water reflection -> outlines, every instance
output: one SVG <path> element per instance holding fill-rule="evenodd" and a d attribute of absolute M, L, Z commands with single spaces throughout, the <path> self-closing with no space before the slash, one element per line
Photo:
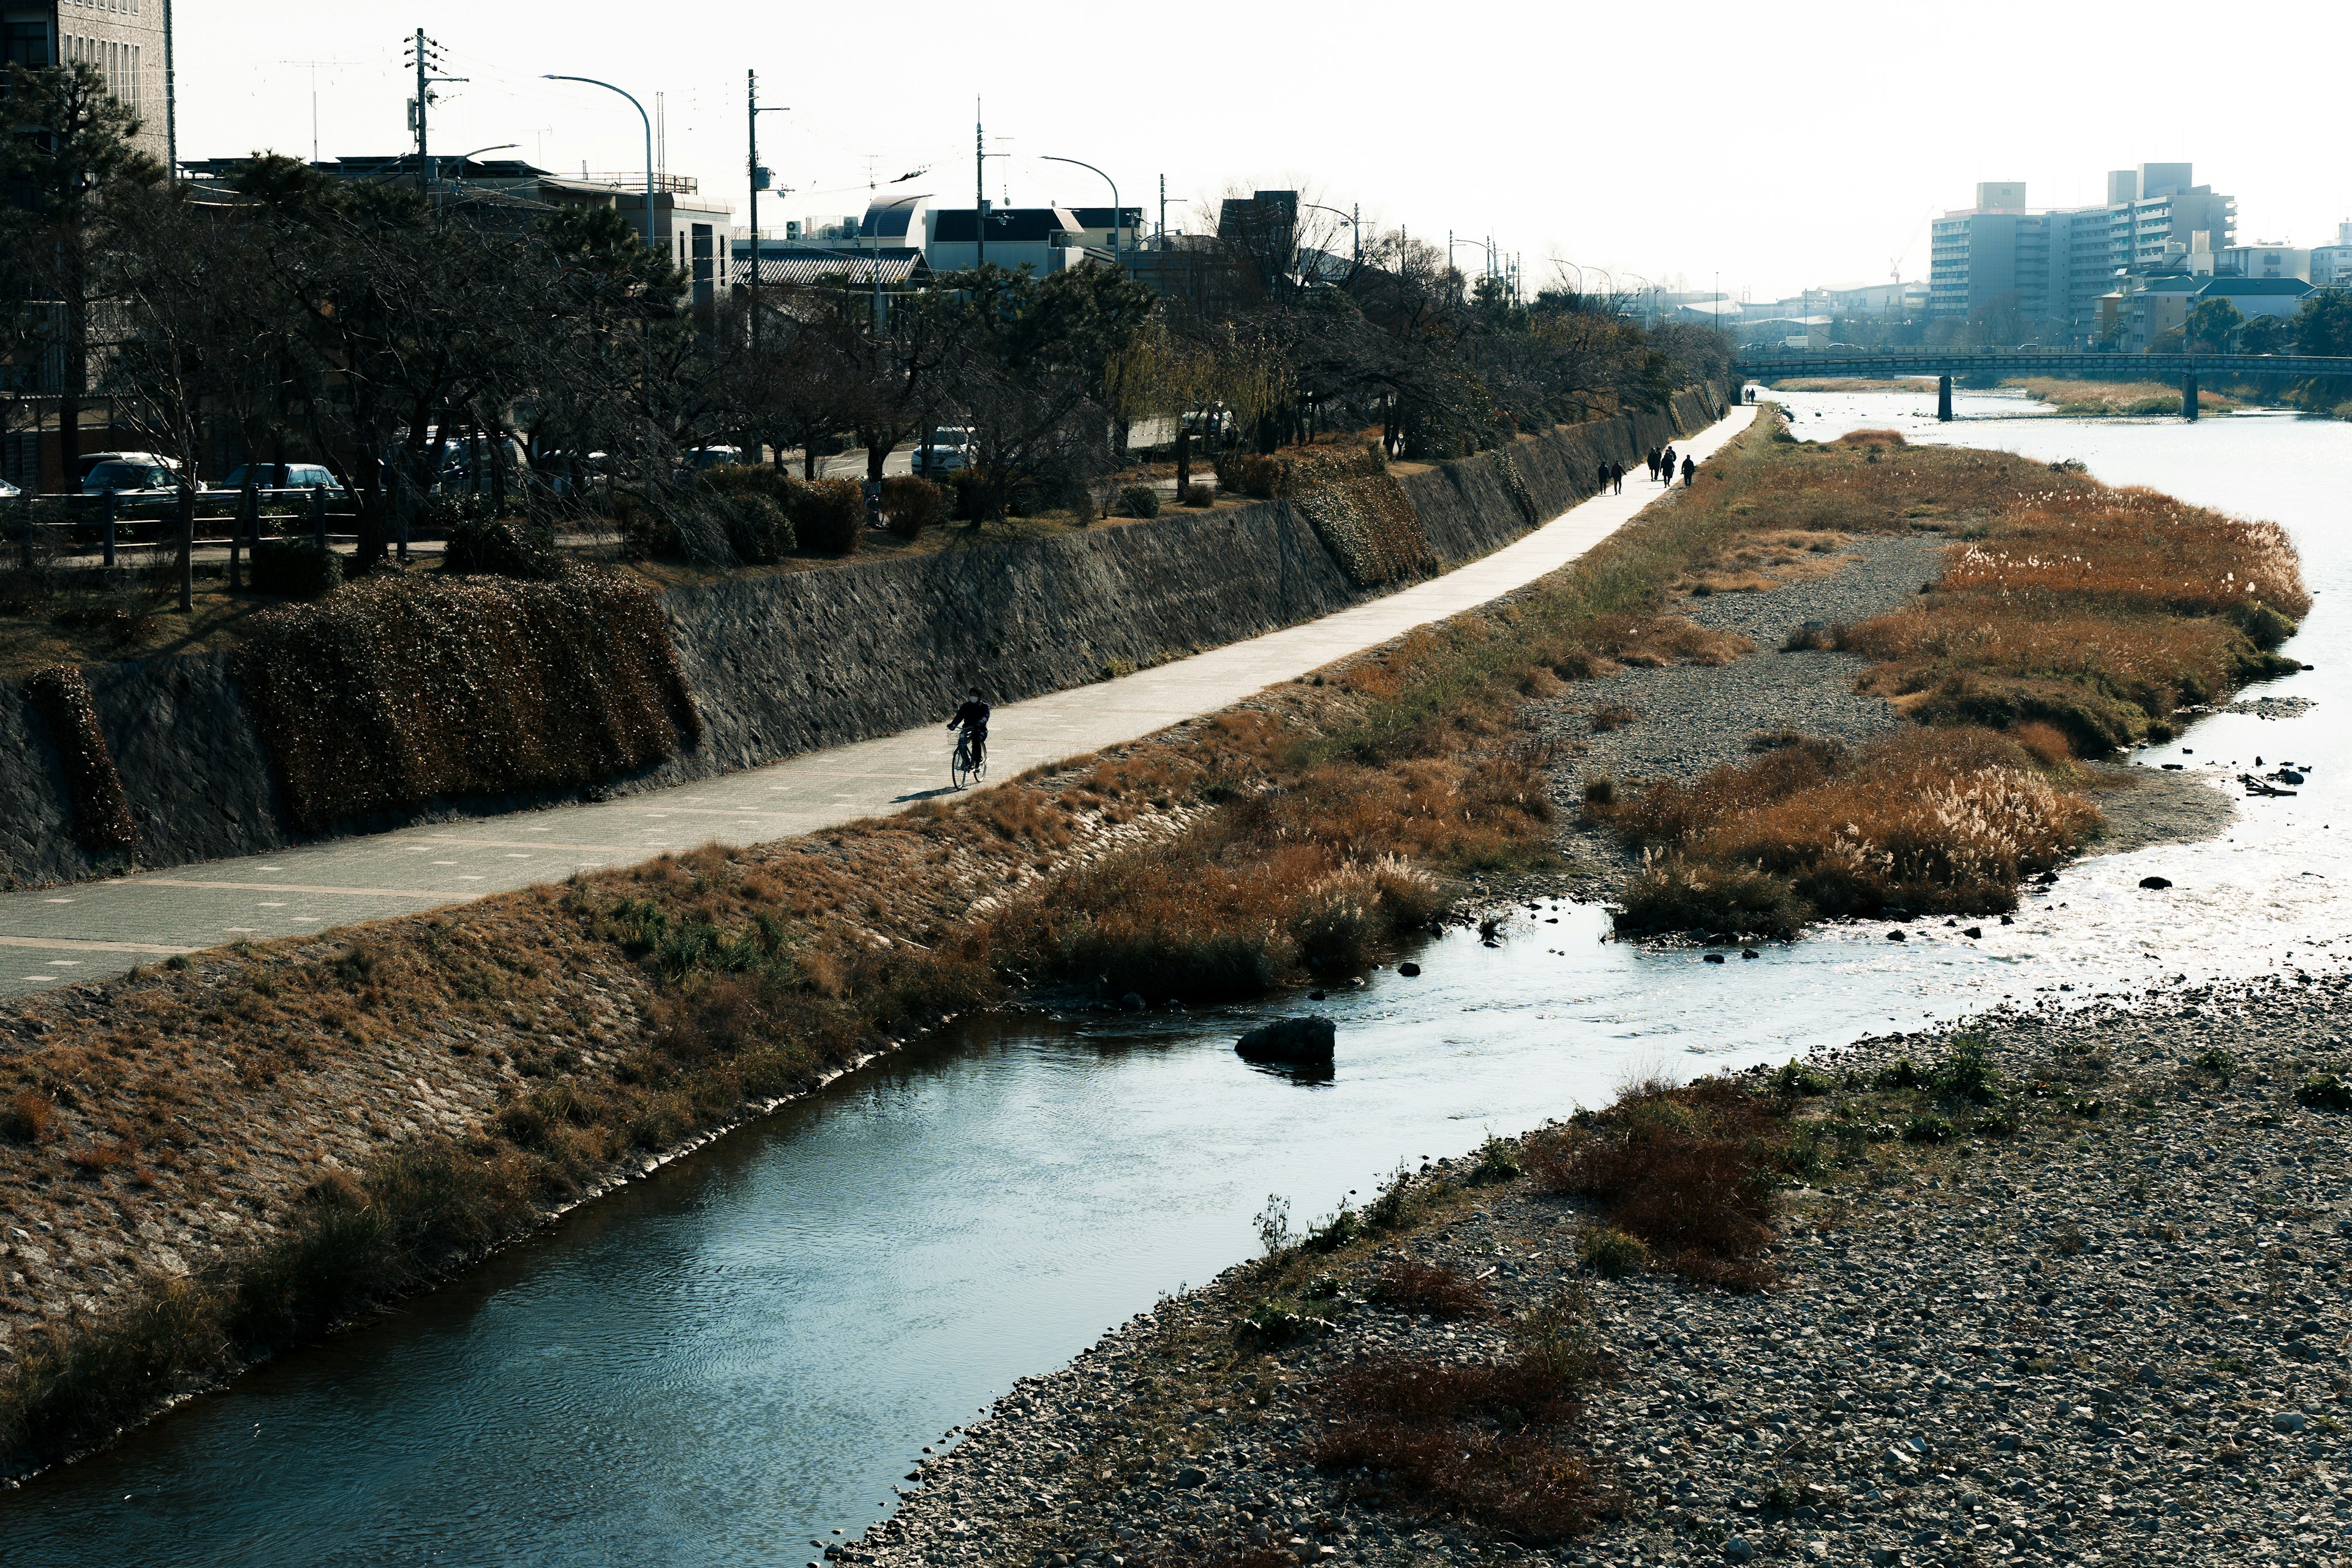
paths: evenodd
<path fill-rule="evenodd" d="M 995 1018 L 889 1064 L 614 1196 L 389 1320 L 194 1404 L 105 1455 L 0 1500 L 0 1559 L 48 1564 L 797 1563 L 835 1525 L 854 1532 L 877 1515 L 919 1449 L 1023 1374 L 1051 1368 L 1132 1311 L 1243 1257 L 1267 1193 L 1289 1195 L 1302 1222 L 1369 1192 L 1397 1162 L 1453 1153 L 1607 1097 L 1621 1080 L 1661 1068 L 1738 1065 L 2020 1001 L 2139 991 L 2162 978 L 2242 975 L 2335 964 L 2350 931 L 2347 739 L 2325 721 L 2352 675 L 2337 592 L 2352 566 L 2336 480 L 2352 457 L 2352 426 L 2254 416 L 2179 423 L 2019 419 L 2016 401 L 1962 397 L 1960 424 L 1937 427 L 1930 397 L 1790 395 L 1808 437 L 1870 426 L 2087 462 L 2099 476 L 2282 521 L 2294 531 L 2321 606 L 2292 649 L 2319 668 L 2265 689 L 2318 703 L 2308 717 L 2218 714 L 2147 761 L 2225 779 L 2262 757 L 2310 763 L 2296 797 L 2248 801 L 2223 837 L 2084 863 L 1975 942 L 1939 923 L 1834 931 L 1734 963 L 1610 942 L 1600 910 L 1550 903 L 1504 922 L 1498 946 L 1456 931 L 1418 954 L 1425 973 L 1268 1008 Z M 1244 1064 L 1232 1047 L 1251 1025 L 1312 1010 L 1339 1023 L 1336 1071 L 1313 1084 Z"/>

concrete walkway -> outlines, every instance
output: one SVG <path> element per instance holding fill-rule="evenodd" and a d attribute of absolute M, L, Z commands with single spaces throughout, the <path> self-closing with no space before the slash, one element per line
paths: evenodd
<path fill-rule="evenodd" d="M 730 774 L 614 800 L 448 823 L 122 879 L 0 895 L 0 996 L 110 974 L 173 954 L 245 939 L 264 940 L 416 911 L 715 841 L 738 844 L 780 839 L 886 812 L 945 790 L 950 746 L 941 723 Z M 992 727 L 992 775 L 1007 778 L 1031 767 L 1143 736 L 1509 592 L 1578 557 L 1659 496 L 1644 478 L 1629 477 L 1623 493 L 1593 498 L 1515 543 L 1445 575 L 1340 613 L 1132 675 L 998 708 Z M 1748 425 L 1754 410 L 1744 407 L 1678 446 L 1703 462 Z"/>

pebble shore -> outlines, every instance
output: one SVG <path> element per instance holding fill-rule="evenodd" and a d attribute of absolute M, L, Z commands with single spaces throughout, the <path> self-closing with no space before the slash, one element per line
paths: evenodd
<path fill-rule="evenodd" d="M 2352 1452 L 2344 1268 L 2352 1258 L 2352 1185 L 2343 1163 L 2352 1115 L 2299 1103 L 2296 1086 L 2347 1067 L 2352 984 L 2336 977 L 2234 988 L 2179 989 L 2068 1011 L 2002 1012 L 1975 1024 L 2019 1116 L 2015 1133 L 1919 1144 L 1880 1127 L 1859 1159 L 1788 1197 L 1769 1291 L 1736 1296 L 1654 1274 L 1599 1279 L 1580 1265 L 1581 1207 L 1518 1182 L 1456 1187 L 1465 1162 L 1423 1170 L 1454 1197 L 1328 1276 L 1328 1331 L 1286 1350 L 1253 1350 L 1246 1328 L 1263 1266 L 1251 1263 L 1128 1324 L 1057 1374 L 1028 1380 L 912 1473 L 906 1504 L 862 1540 L 830 1546 L 825 1558 L 872 1565 L 1508 1563 L 2352 1563 Z M 1614 1506 L 1589 1535 L 1532 1547 L 1465 1520 L 1403 1515 L 1368 1504 L 1352 1480 L 1305 1463 L 1316 1389 L 1349 1363 L 1403 1354 L 1475 1362 L 1503 1354 L 1508 1322 L 1565 1287 L 1588 1293 L 1603 1363 L 1577 1435 Z M 1378 1305 L 1370 1281 L 1398 1257 L 1454 1268 L 1491 1295 L 1495 1318 L 1446 1321 Z M 1948 1034 L 1866 1040 L 1815 1064 L 1849 1085 L 1907 1058 L 1925 1067 L 1947 1054 Z"/>

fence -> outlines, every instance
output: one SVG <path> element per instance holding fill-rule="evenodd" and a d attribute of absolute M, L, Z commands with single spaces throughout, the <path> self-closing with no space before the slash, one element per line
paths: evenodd
<path fill-rule="evenodd" d="M 109 495 L 23 497 L 4 506 L 12 564 L 26 571 L 78 566 L 113 570 L 124 553 L 177 550 L 182 504 L 177 497 Z M 324 488 L 199 491 L 195 497 L 193 549 L 226 549 L 231 586 L 239 584 L 242 558 L 263 535 L 266 524 L 279 537 L 307 533 L 323 549 L 357 542 L 360 515 L 354 501 Z M 393 545 L 398 559 L 406 561 L 412 541 L 408 509 L 394 507 Z"/>

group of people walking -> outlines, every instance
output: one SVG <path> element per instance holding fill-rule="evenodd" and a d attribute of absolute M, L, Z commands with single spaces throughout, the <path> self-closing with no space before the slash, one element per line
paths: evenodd
<path fill-rule="evenodd" d="M 1647 461 L 1652 482 L 1673 486 L 1677 473 L 1677 455 L 1670 445 L 1663 449 L 1654 448 L 1647 453 Z M 1602 461 L 1596 468 L 1596 493 L 1622 493 L 1626 470 L 1622 464 Z M 1696 470 L 1695 459 L 1685 454 L 1680 457 L 1679 472 L 1683 484 L 1687 488 L 1694 482 Z"/>

